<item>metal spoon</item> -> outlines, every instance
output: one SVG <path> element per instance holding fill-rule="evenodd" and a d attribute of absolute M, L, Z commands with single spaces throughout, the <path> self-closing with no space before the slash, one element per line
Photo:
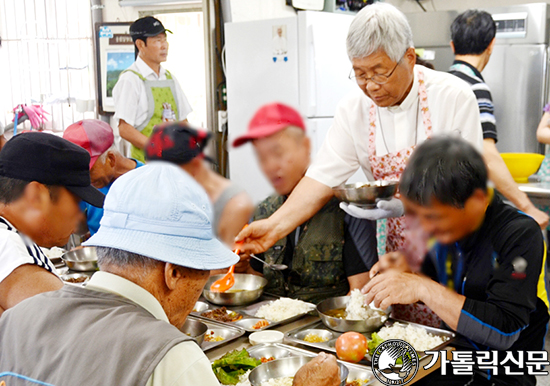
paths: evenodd
<path fill-rule="evenodd" d="M 284 270 L 288 268 L 288 266 L 283 264 L 270 264 L 259 258 L 253 254 L 250 254 L 251 257 L 261 262 L 268 267 L 273 270 Z"/>

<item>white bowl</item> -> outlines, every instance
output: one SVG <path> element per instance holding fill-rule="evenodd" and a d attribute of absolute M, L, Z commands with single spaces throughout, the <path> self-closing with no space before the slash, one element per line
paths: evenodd
<path fill-rule="evenodd" d="M 267 331 L 261 331 L 252 333 L 249 337 L 249 340 L 252 345 L 263 344 L 283 343 L 284 334 L 281 331 L 269 330 Z"/>

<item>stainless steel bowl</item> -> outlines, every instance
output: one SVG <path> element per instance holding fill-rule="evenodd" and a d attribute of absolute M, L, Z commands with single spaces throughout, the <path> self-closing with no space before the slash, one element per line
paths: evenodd
<path fill-rule="evenodd" d="M 96 247 L 84 247 L 82 248 L 73 250 L 62 255 L 61 257 L 65 263 L 71 270 L 80 271 L 93 271 L 98 269 L 97 260 Z"/>
<path fill-rule="evenodd" d="M 336 197 L 341 201 L 361 207 L 366 208 L 375 208 L 378 201 L 381 200 L 389 200 L 395 195 L 399 182 L 395 181 L 374 181 L 372 182 L 363 182 L 351 184 L 346 184 L 333 187 L 333 191 Z"/>
<path fill-rule="evenodd" d="M 313 357 L 299 356 L 278 359 L 262 364 L 251 371 L 249 376 L 249 380 L 252 386 L 261 386 L 261 383 L 274 378 L 289 377 L 293 377 L 301 367 L 313 359 Z M 345 385 L 349 372 L 348 368 L 339 362 L 341 385 Z"/>
<path fill-rule="evenodd" d="M 317 310 L 322 322 L 329 328 L 336 331 L 343 332 L 353 331 L 358 332 L 369 332 L 374 331 L 381 327 L 387 319 L 388 312 L 378 310 L 380 314 L 365 320 L 347 320 L 326 315 L 325 312 L 335 309 L 345 308 L 350 300 L 350 296 L 343 296 L 339 297 L 335 297 L 326 299 L 317 305 Z"/>
<path fill-rule="evenodd" d="M 203 343 L 205 335 L 208 330 L 208 328 L 206 324 L 200 321 L 193 319 L 187 318 L 187 319 L 180 331 L 193 338 L 196 340 L 199 346 Z"/>
<path fill-rule="evenodd" d="M 88 281 L 89 281 L 90 277 L 90 275 L 83 273 L 72 273 L 68 274 L 63 274 L 60 276 L 63 281 L 68 283 L 71 284 L 82 285 Z"/>
<path fill-rule="evenodd" d="M 252 303 L 262 295 L 264 288 L 267 284 L 267 279 L 256 275 L 246 274 L 235 274 L 235 284 L 231 289 L 225 292 L 216 292 L 210 291 L 211 284 L 226 275 L 221 274 L 217 275 L 211 276 L 207 282 L 203 290 L 203 296 L 209 301 L 217 305 L 236 306 Z"/>

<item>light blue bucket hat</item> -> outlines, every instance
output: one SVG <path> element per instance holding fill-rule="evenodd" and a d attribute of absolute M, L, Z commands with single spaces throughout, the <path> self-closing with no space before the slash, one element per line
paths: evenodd
<path fill-rule="evenodd" d="M 110 247 L 142 255 L 157 260 L 200 270 L 210 270 L 226 268 L 237 263 L 240 259 L 218 240 L 213 235 L 211 216 L 212 210 L 208 197 L 203 189 L 187 172 L 172 164 L 162 161 L 153 161 L 147 165 L 133 170 L 118 178 L 111 187 L 105 199 L 104 212 L 98 232 L 82 245 L 93 246 Z"/>

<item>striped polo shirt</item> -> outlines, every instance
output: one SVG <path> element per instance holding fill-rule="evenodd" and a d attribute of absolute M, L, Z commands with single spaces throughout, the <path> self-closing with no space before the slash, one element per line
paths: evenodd
<path fill-rule="evenodd" d="M 54 265 L 46 256 L 39 246 L 26 236 L 22 234 L 7 220 L 0 216 L 0 283 L 17 268 L 22 265 L 29 264 L 33 264 L 45 269 L 50 272 L 57 274 Z"/>
<path fill-rule="evenodd" d="M 455 60 L 449 70 L 450 73 L 469 83 L 477 99 L 480 114 L 480 118 L 482 126 L 484 139 L 491 138 L 497 142 L 497 137 L 496 120 L 494 114 L 494 107 L 490 89 L 485 82 L 480 72 L 474 67 L 468 63 L 463 61 Z"/>

